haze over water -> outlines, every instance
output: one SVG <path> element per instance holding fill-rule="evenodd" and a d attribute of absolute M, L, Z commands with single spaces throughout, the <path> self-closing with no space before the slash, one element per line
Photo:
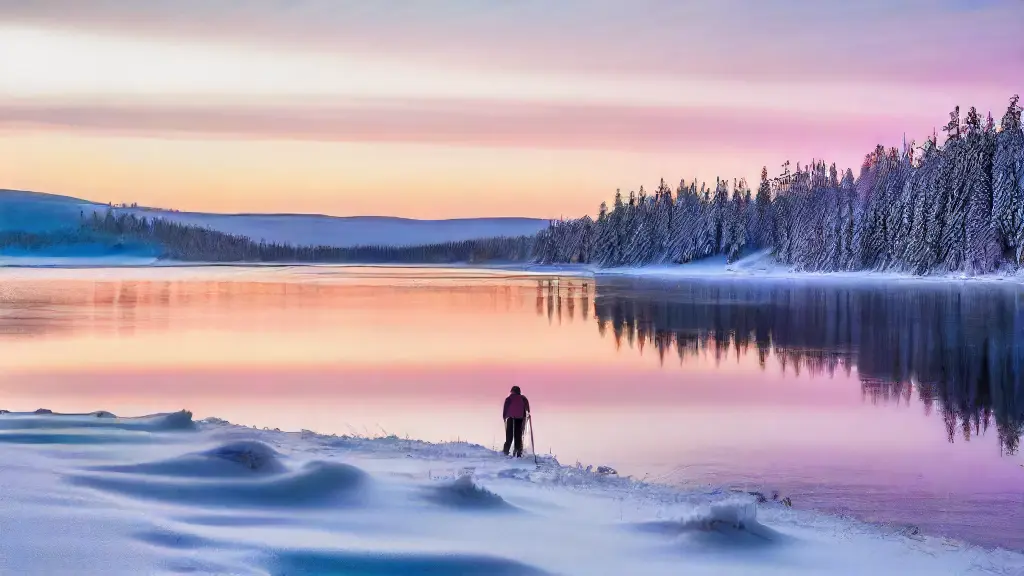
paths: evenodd
<path fill-rule="evenodd" d="M 849 289 L 826 284 L 732 280 L 661 282 L 542 276 L 493 271 L 394 268 L 225 268 L 3 271 L 0 275 L 0 409 L 79 412 L 103 409 L 125 416 L 190 408 L 198 419 L 213 416 L 246 425 L 337 434 L 396 435 L 435 441 L 460 439 L 498 448 L 502 436 L 501 403 L 511 385 L 519 384 L 535 409 L 537 451 L 554 453 L 563 463 L 609 464 L 623 474 L 685 485 L 701 484 L 771 491 L 791 496 L 795 505 L 901 525 L 985 545 L 1024 549 L 1024 471 L 1019 446 L 1024 418 L 1024 319 L 1019 288 L 990 285 L 912 284 Z"/>

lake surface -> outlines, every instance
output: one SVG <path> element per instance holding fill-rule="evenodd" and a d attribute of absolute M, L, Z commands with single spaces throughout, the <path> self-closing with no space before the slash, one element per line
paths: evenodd
<path fill-rule="evenodd" d="M 466 440 L 498 449 L 503 439 L 501 405 L 511 385 L 520 385 L 534 409 L 537 450 L 569 463 L 608 465 L 636 477 L 688 486 L 709 484 L 790 495 L 795 505 L 994 546 L 1024 550 L 1024 462 L 1019 447 L 1024 421 L 1024 289 L 1012 286 L 923 283 L 874 285 L 853 289 L 817 282 L 729 280 L 655 281 L 530 275 L 486 270 L 303 267 L 273 268 L 216 267 L 108 270 L 0 270 L 0 408 L 17 412 L 47 408 L 65 413 L 103 409 L 128 416 L 190 408 L 198 419 L 213 416 L 246 425 L 323 433 L 407 436 L 431 441 Z"/>

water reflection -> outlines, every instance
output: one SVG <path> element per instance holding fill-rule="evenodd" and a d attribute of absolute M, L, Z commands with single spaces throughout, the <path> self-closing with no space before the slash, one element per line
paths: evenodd
<path fill-rule="evenodd" d="M 278 279 L 240 281 L 236 278 L 41 282 L 4 282 L 0 306 L 0 342 L 70 335 L 125 339 L 143 334 L 215 327 L 247 333 L 278 333 L 301 330 L 361 314 L 379 331 L 387 324 L 416 318 L 425 325 L 442 321 L 451 325 L 456 316 L 490 310 L 501 314 L 530 306 L 551 325 L 595 321 L 600 335 L 613 341 L 616 349 L 633 348 L 642 354 L 652 348 L 662 365 L 710 359 L 713 363 L 751 361 L 768 370 L 770 360 L 785 374 L 830 377 L 838 373 L 859 379 L 863 401 L 882 405 L 919 403 L 924 411 L 942 418 L 949 442 L 969 441 L 994 429 L 1002 454 L 1017 454 L 1024 429 L 1024 322 L 1020 291 L 1012 287 L 935 285 L 848 288 L 787 282 L 695 281 L 664 283 L 620 279 L 544 278 L 502 275 L 426 277 L 410 273 L 361 277 L 355 282 L 320 282 L 317 270 Z M 293 322 L 281 323 L 281 311 L 287 311 Z M 527 326 L 522 341 L 536 340 Z"/>
<path fill-rule="evenodd" d="M 715 281 L 663 283 L 600 279 L 595 285 L 593 303 L 599 333 L 614 339 L 616 349 L 654 347 L 662 364 L 673 353 L 682 364 L 691 358 L 712 356 L 717 363 L 754 354 L 763 370 L 772 356 L 786 373 L 824 376 L 856 373 L 866 402 L 910 404 L 914 392 L 926 413 L 936 412 L 944 421 L 949 442 L 972 440 L 994 427 L 1002 454 L 1016 454 L 1024 428 L 1024 316 L 1019 289 L 995 286 L 917 285 L 910 287 L 870 287 L 851 289 L 825 285 Z M 563 311 L 572 322 L 578 305 L 586 321 L 591 286 L 547 279 L 537 282 L 537 312 L 562 321 Z"/>

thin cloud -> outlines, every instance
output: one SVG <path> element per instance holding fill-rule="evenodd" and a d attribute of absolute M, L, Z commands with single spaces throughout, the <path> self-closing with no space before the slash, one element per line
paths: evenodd
<path fill-rule="evenodd" d="M 729 150 L 803 149 L 809 141 L 824 143 L 821 148 L 856 142 L 865 148 L 892 137 L 882 128 L 894 124 L 896 118 L 847 116 L 831 118 L 812 118 L 794 114 L 741 111 L 719 108 L 672 108 L 556 105 L 514 102 L 397 100 L 366 105 L 301 106 L 220 106 L 0 103 L 0 127 L 10 130 L 29 128 L 128 135 L 166 136 L 185 135 L 246 139 L 421 143 L 479 147 L 499 147 L 646 152 Z"/>
<path fill-rule="evenodd" d="M 1014 0 L 993 0 L 969 3 L 965 0 L 866 0 L 858 2 L 822 2 L 818 0 L 640 0 L 633 2 L 594 0 L 483 2 L 472 0 L 414 3 L 398 0 L 309 0 L 285 3 L 275 0 L 250 0 L 241 4 L 200 0 L 33 0 L 0 0 L 0 21 L 120 34 L 220 42 L 251 41 L 312 50 L 371 56 L 388 54 L 419 61 L 443 61 L 489 69 L 500 67 L 534 71 L 685 75 L 737 78 L 753 81 L 792 79 L 854 79 L 945 86 L 983 84 L 1006 89 L 1024 74 L 1024 40 L 1019 31 L 1024 18 L 1024 3 Z"/>

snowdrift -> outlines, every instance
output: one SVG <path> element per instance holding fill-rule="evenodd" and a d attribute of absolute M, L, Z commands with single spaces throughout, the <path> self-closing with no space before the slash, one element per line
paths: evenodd
<path fill-rule="evenodd" d="M 451 574 L 474 575 L 607 574 L 902 574 L 1023 573 L 1024 555 L 1016 552 L 979 549 L 916 535 L 912 538 L 857 523 L 753 500 L 720 490 L 686 492 L 559 464 L 549 456 L 538 467 L 468 443 L 432 444 L 395 438 L 367 439 L 249 429 L 213 419 L 195 422 L 188 411 L 125 419 L 109 413 L 55 414 L 42 410 L 30 413 L 0 412 L 0 492 L 5 500 L 0 522 L 0 574 L 172 574 Z"/>
<path fill-rule="evenodd" d="M 780 264 L 771 254 L 769 250 L 762 250 L 744 255 L 730 264 L 724 255 L 712 256 L 684 264 L 669 264 L 634 267 L 590 268 L 591 272 L 596 276 L 628 278 L 640 278 L 669 281 L 680 280 L 721 280 L 742 279 L 764 281 L 785 281 L 830 282 L 841 284 L 856 284 L 864 282 L 909 283 L 936 282 L 1004 282 L 1017 283 L 1024 282 L 1024 273 L 1012 272 L 970 276 L 962 274 L 937 274 L 921 275 L 892 271 L 875 271 L 811 272 L 797 271 L 791 266 Z"/>

